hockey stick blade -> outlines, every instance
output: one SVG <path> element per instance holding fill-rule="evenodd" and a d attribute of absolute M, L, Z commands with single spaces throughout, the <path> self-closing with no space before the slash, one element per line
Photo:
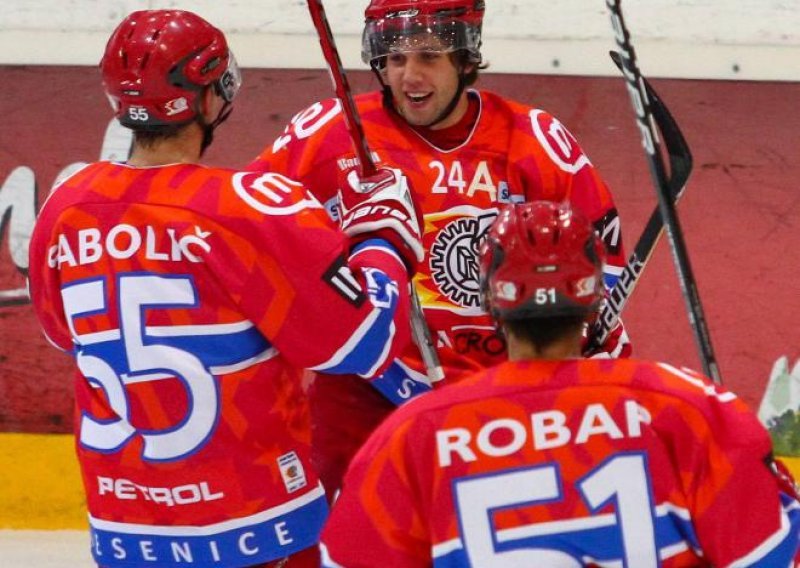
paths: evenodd
<path fill-rule="evenodd" d="M 673 195 L 680 194 L 683 190 L 693 167 L 693 157 L 687 142 L 676 121 L 666 105 L 647 79 L 641 76 L 650 103 L 653 116 L 658 127 L 661 132 L 670 162 L 670 175 L 669 186 Z M 622 55 L 615 51 L 610 51 L 609 54 L 612 60 L 620 71 L 624 71 Z"/>
<path fill-rule="evenodd" d="M 605 0 L 611 16 L 611 22 L 616 42 L 620 50 L 623 73 L 645 152 L 661 215 L 668 236 L 674 263 L 687 309 L 687 313 L 705 374 L 717 383 L 721 383 L 721 378 L 695 279 L 688 256 L 688 252 L 674 202 L 671 196 L 666 170 L 654 124 L 654 117 L 641 73 L 636 62 L 636 56 L 621 8 L 621 0 Z"/>
<path fill-rule="evenodd" d="M 616 284 L 610 292 L 590 333 L 590 344 L 595 347 L 603 344 L 616 324 L 623 309 L 634 290 L 645 267 L 664 232 L 664 224 L 658 206 L 650 216 Z M 670 163 L 670 178 L 668 184 L 671 199 L 676 203 L 682 195 L 693 167 L 693 157 L 689 147 L 676 121 L 663 101 L 649 82 L 642 77 L 655 121 L 662 135 Z M 610 56 L 619 69 L 622 70 L 622 56 L 617 52 L 611 51 Z"/>
<path fill-rule="evenodd" d="M 366 140 L 362 124 L 353 98 L 351 89 L 341 61 L 325 11 L 322 0 L 307 0 L 307 4 L 329 71 L 335 92 L 341 104 L 346 126 L 360 164 L 360 171 L 362 179 L 374 174 L 377 170 Z M 411 301 L 411 326 L 413 338 L 419 350 L 430 382 L 436 382 L 444 379 L 444 373 L 428 326 L 423 313 L 415 286 L 412 282 L 410 289 Z"/>

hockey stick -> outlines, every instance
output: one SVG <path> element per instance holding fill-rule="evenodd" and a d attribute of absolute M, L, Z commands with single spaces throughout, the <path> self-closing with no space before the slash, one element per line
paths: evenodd
<path fill-rule="evenodd" d="M 322 0 L 306 0 L 331 77 L 336 95 L 341 103 L 346 126 L 359 161 L 362 178 L 375 174 L 377 170 L 368 146 L 362 125 L 343 66 L 336 47 L 331 29 L 326 16 Z M 435 382 L 442 380 L 444 375 L 433 340 L 423 314 L 415 286 L 411 283 L 411 324 L 414 340 L 418 347 L 430 381 Z"/>
<path fill-rule="evenodd" d="M 664 225 L 658 206 L 649 219 L 617 282 L 610 292 L 590 333 L 590 345 L 596 347 L 602 345 L 616 324 L 623 309 L 637 284 L 642 273 L 664 231 Z M 669 197 L 676 204 L 682 195 L 693 166 L 693 158 L 688 145 L 682 133 L 667 107 L 647 80 L 642 78 L 655 120 L 663 138 L 670 162 Z M 615 64 L 622 70 L 622 56 L 613 50 L 610 55 Z"/>
<path fill-rule="evenodd" d="M 652 179 L 657 193 L 659 208 L 671 246 L 675 264 L 704 371 L 715 383 L 721 384 L 721 378 L 714 354 L 708 329 L 690 263 L 686 246 L 674 203 L 670 196 L 670 189 L 660 148 L 660 143 L 655 130 L 654 118 L 642 77 L 637 65 L 635 52 L 630 40 L 630 34 L 625 24 L 621 8 L 621 0 L 606 0 L 606 4 L 611 13 L 611 19 L 616 41 L 621 51 L 623 72 L 634 109 L 646 152 Z"/>

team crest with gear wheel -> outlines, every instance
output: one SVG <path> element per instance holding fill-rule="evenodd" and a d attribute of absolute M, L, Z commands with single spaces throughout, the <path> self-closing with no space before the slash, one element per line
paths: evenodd
<path fill-rule="evenodd" d="M 430 264 L 431 276 L 441 294 L 459 307 L 470 309 L 480 309 L 480 297 L 478 252 L 482 241 L 486 236 L 489 228 L 497 216 L 497 210 L 487 210 L 470 207 L 460 207 L 450 213 L 456 212 L 460 215 L 442 226 L 436 221 L 437 233 L 430 247 Z"/>

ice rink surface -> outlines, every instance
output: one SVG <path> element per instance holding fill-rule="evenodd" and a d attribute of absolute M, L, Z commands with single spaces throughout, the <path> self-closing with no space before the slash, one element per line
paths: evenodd
<path fill-rule="evenodd" d="M 0 565 L 4 568 L 95 568 L 96 566 L 92 560 L 89 545 L 89 531 L 44 531 L 22 530 L 0 530 Z"/>

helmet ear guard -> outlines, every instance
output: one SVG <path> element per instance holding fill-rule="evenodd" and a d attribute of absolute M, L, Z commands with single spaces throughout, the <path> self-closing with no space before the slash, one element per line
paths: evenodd
<path fill-rule="evenodd" d="M 602 269 L 605 259 L 604 246 L 588 219 L 568 205 L 544 201 L 509 205 L 501 211 L 482 246 L 480 255 L 481 277 L 481 289 L 484 306 L 498 321 L 573 316 L 587 316 L 596 311 L 604 296 Z"/>

